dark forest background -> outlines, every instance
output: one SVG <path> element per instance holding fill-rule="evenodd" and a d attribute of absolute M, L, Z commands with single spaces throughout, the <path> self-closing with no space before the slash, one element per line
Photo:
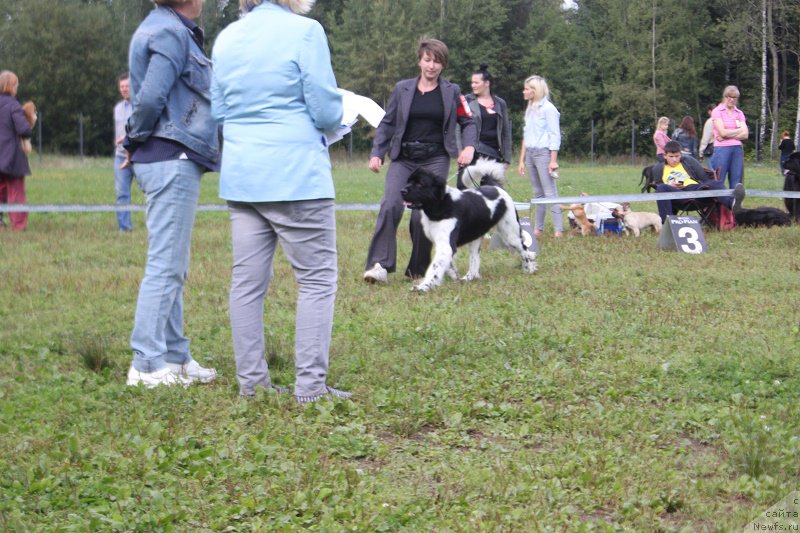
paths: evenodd
<path fill-rule="evenodd" d="M 328 33 L 338 85 L 384 104 L 395 81 L 417 74 L 415 47 L 422 35 L 443 39 L 450 48 L 451 61 L 443 75 L 468 91 L 471 71 L 482 63 L 488 64 L 496 79 L 493 90 L 509 102 L 516 134 L 522 123 L 523 104 L 521 90 L 524 79 L 534 73 L 544 76 L 550 84 L 553 100 L 561 112 L 564 155 L 586 157 L 592 149 L 600 156 L 630 154 L 632 143 L 639 154 L 653 152 L 651 137 L 656 117 L 666 115 L 675 123 L 689 114 L 701 130 L 707 104 L 719 101 L 724 85 L 735 84 L 743 93 L 740 102 L 752 131 L 746 148 L 751 155 L 759 138 L 762 150 L 773 151 L 782 130 L 797 132 L 799 115 L 800 2 L 796 0 L 579 0 L 567 7 L 557 0 L 319 0 L 310 15 L 321 22 Z M 42 144 L 46 152 L 70 154 L 79 152 L 79 121 L 83 123 L 83 148 L 88 155 L 112 154 L 112 107 L 118 99 L 116 76 L 126 68 L 129 37 L 152 7 L 150 0 L 0 0 L 0 69 L 14 70 L 20 78 L 19 100 L 34 99 L 42 116 Z M 238 0 L 207 0 L 200 24 L 205 28 L 209 53 L 218 32 L 238 17 Z M 368 148 L 372 131 L 368 126 L 357 126 L 352 142 L 357 150 Z"/>

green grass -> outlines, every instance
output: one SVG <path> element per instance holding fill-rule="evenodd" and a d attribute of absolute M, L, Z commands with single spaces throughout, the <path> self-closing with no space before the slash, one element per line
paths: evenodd
<path fill-rule="evenodd" d="M 658 250 L 650 232 L 639 238 L 543 238 L 537 274 L 524 276 L 515 257 L 502 252 L 484 252 L 481 279 L 467 285 L 449 281 L 429 295 L 411 293 L 408 280 L 394 274 L 387 286 L 367 286 L 360 279 L 375 212 L 337 212 L 340 276 L 329 383 L 354 392 L 355 401 L 322 402 L 302 408 L 286 397 L 261 393 L 253 402 L 238 399 L 227 310 L 231 239 L 225 212 L 198 213 L 186 292 L 186 327 L 196 359 L 216 367 L 222 376 L 213 384 L 182 389 L 139 390 L 123 384 L 130 359 L 128 340 L 147 246 L 142 213 L 134 213 L 135 232 L 118 235 L 113 213 L 31 214 L 27 232 L 0 231 L 0 529 L 6 531 L 340 531 L 735 531 L 798 487 L 800 440 L 800 312 L 797 307 L 800 235 L 797 227 L 707 233 L 708 253 L 696 256 Z M 29 203 L 113 203 L 111 160 L 44 159 L 27 182 Z M 286 260 L 279 254 L 266 311 L 268 355 L 275 382 L 292 385 L 295 282 Z M 639 167 L 565 163 L 559 184 L 561 195 L 638 192 Z M 361 161 L 335 164 L 338 202 L 379 202 L 384 174 L 374 176 Z M 746 169 L 750 188 L 779 189 L 782 181 L 773 166 Z M 512 173 L 509 189 L 517 201 L 530 196 L 527 180 Z M 216 177 L 205 177 L 200 203 L 216 203 Z M 405 223 L 399 235 L 399 264 L 407 260 L 410 249 Z M 775 200 L 748 198 L 745 205 L 781 205 Z M 654 202 L 636 206 L 654 211 Z"/>

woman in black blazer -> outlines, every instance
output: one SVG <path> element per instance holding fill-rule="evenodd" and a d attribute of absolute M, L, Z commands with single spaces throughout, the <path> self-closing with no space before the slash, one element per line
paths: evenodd
<path fill-rule="evenodd" d="M 396 271 L 396 239 L 397 229 L 405 209 L 400 192 L 413 172 L 420 167 L 444 177 L 449 173 L 450 158 L 456 158 L 460 167 L 472 162 L 476 140 L 475 124 L 468 106 L 458 86 L 440 77 L 448 61 L 448 48 L 443 42 L 433 39 L 425 39 L 420 42 L 417 52 L 420 75 L 416 78 L 401 81 L 396 84 L 387 105 L 386 114 L 377 129 L 368 166 L 375 173 L 381 170 L 384 158 L 387 153 L 391 161 L 387 170 L 384 193 L 366 263 L 365 281 L 372 283 L 387 283 L 388 273 Z M 412 278 L 422 277 L 430 261 L 431 245 L 422 230 L 419 211 L 412 211 L 410 227 L 412 242 L 412 254 L 405 274 Z M 456 140 L 457 125 L 461 127 L 464 148 L 459 152 Z"/>
<path fill-rule="evenodd" d="M 476 124 L 477 141 L 474 159 L 483 158 L 489 158 L 509 165 L 512 157 L 512 146 L 511 125 L 506 102 L 492 92 L 491 87 L 494 81 L 486 65 L 482 64 L 473 73 L 471 79 L 472 94 L 465 96 Z M 458 172 L 457 186 L 460 190 L 465 188 L 462 179 L 463 167 Z M 461 147 L 460 127 L 457 136 L 459 148 Z"/>

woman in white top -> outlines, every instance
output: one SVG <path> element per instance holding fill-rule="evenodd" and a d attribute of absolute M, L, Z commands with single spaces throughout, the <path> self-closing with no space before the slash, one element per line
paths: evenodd
<path fill-rule="evenodd" d="M 556 107 L 549 101 L 549 88 L 544 78 L 536 75 L 527 78 L 524 83 L 523 96 L 528 103 L 525 115 L 524 135 L 518 168 L 520 175 L 525 175 L 526 168 L 532 185 L 534 198 L 557 197 L 558 193 L 555 180 L 559 166 L 557 160 L 561 139 L 559 120 L 560 114 Z M 558 203 L 553 203 L 549 207 L 553 221 L 555 237 L 561 237 L 563 230 L 562 212 Z M 538 237 L 542 235 L 547 208 L 546 204 L 537 204 L 535 208 L 535 216 L 534 235 Z"/>

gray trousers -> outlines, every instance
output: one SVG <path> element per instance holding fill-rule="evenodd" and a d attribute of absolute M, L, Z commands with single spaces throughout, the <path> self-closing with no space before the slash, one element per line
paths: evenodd
<path fill-rule="evenodd" d="M 391 273 L 396 271 L 397 247 L 397 231 L 405 209 L 400 191 L 407 183 L 408 179 L 417 168 L 424 168 L 432 173 L 446 177 L 449 171 L 450 161 L 449 156 L 437 156 L 425 161 L 418 162 L 401 159 L 391 161 L 386 174 L 384 192 L 365 266 L 368 270 L 378 263 Z M 412 254 L 405 274 L 414 278 L 423 276 L 430 261 L 431 244 L 425 236 L 421 226 L 420 213 L 415 210 L 410 221 L 410 229 L 412 241 Z"/>
<path fill-rule="evenodd" d="M 277 244 L 281 245 L 299 284 L 296 315 L 295 359 L 296 377 L 294 393 L 303 397 L 325 393 L 326 379 L 338 276 L 334 200 L 324 199 L 303 201 L 254 203 L 228 202 L 232 232 L 233 266 L 230 296 L 230 316 L 238 381 L 241 395 L 252 395 L 256 386 L 270 387 L 271 381 L 265 356 L 264 335 L 264 301 L 266 292 L 273 275 L 273 259 Z"/>
<path fill-rule="evenodd" d="M 548 167 L 550 160 L 550 150 L 545 148 L 526 148 L 525 155 L 525 163 L 533 191 L 534 198 L 551 197 L 557 197 L 558 193 L 555 181 L 550 175 Z M 554 230 L 559 232 L 563 231 L 562 210 L 558 204 L 550 204 L 549 209 L 553 220 Z M 538 204 L 535 207 L 535 219 L 534 230 L 543 230 L 548 205 Z"/>

